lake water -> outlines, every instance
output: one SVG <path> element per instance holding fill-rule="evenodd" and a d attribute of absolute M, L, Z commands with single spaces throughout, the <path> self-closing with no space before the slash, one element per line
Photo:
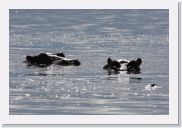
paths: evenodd
<path fill-rule="evenodd" d="M 169 114 L 169 36 L 169 17 L 168 10 L 10 10 L 9 15 L 9 58 L 9 110 L 9 114 L 14 115 L 79 115 L 111 114 L 124 115 L 158 115 Z M 40 52 L 64 52 L 67 58 L 78 58 L 81 62 L 81 66 L 60 66 L 52 65 L 46 68 L 33 67 L 29 67 L 23 62 L 27 55 L 35 55 Z M 139 74 L 126 74 L 126 71 L 119 74 L 114 74 L 108 75 L 107 71 L 103 69 L 108 57 L 115 59 L 125 59 L 132 60 L 141 57 L 143 61 L 141 65 L 142 72 Z M 144 88 L 152 82 L 159 86 L 154 90 L 148 90 Z"/>

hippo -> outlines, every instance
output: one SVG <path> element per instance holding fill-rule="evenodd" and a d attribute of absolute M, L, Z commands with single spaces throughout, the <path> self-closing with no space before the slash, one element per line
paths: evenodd
<path fill-rule="evenodd" d="M 38 55 L 30 56 L 31 55 L 26 56 L 26 58 L 25 62 L 28 63 L 28 66 L 35 65 L 35 66 L 44 67 L 54 64 L 59 65 L 66 66 L 70 65 L 79 66 L 81 64 L 79 60 L 77 59 L 71 59 L 65 58 L 65 57 L 64 53 L 60 52 L 62 53 L 39 53 Z"/>
<path fill-rule="evenodd" d="M 127 71 L 128 74 L 133 73 L 135 74 L 140 73 L 141 69 L 140 68 L 141 62 L 142 64 L 142 60 L 143 59 L 139 58 L 136 60 L 132 60 L 130 61 L 121 59 L 115 60 L 113 60 L 110 58 L 107 59 L 107 63 L 103 68 L 103 69 L 111 71 L 112 70 L 116 72 L 123 71 Z"/>

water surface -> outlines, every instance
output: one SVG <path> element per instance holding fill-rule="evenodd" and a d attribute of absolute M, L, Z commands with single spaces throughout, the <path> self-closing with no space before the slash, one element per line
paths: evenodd
<path fill-rule="evenodd" d="M 9 82 L 9 105 L 9 113 L 13 115 L 81 115 L 114 114 L 121 115 L 125 114 L 130 115 L 148 115 L 169 114 L 169 44 L 168 40 L 169 32 L 169 14 L 168 10 L 10 10 L 9 15 L 10 20 L 9 27 Z M 46 68 L 32 67 L 28 67 L 25 63 L 21 63 L 25 60 L 26 55 L 34 55 L 40 52 L 64 52 L 67 58 L 77 58 L 83 63 L 79 66 L 62 66 L 52 65 Z M 108 57 L 115 59 L 121 58 L 131 60 L 141 57 L 143 61 L 141 66 L 142 72 L 139 74 L 127 74 L 123 72 L 120 74 L 114 74 L 108 75 L 108 71 L 101 69 L 105 65 Z M 155 83 L 160 87 L 154 90 L 146 90 L 145 86 L 151 83 Z"/>

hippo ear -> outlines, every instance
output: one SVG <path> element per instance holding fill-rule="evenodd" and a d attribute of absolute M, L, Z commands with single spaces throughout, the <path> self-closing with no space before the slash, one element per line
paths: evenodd
<path fill-rule="evenodd" d="M 64 57 L 65 57 L 64 53 L 62 52 L 61 51 L 61 56 Z"/>
<path fill-rule="evenodd" d="M 109 65 L 112 61 L 112 59 L 110 58 L 108 58 L 107 62 Z"/>
<path fill-rule="evenodd" d="M 56 53 L 56 55 L 61 57 L 65 57 L 64 53 L 62 52 L 60 53 Z"/>
<path fill-rule="evenodd" d="M 138 64 L 139 67 L 142 62 L 142 60 L 143 59 L 139 58 L 136 60 Z"/>

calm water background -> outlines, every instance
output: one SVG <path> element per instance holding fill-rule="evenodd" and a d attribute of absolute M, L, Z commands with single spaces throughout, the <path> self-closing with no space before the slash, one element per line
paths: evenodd
<path fill-rule="evenodd" d="M 9 39 L 9 80 L 10 114 L 14 115 L 27 114 L 47 114 L 55 115 L 84 114 L 161 114 L 169 114 L 169 45 L 168 38 L 169 32 L 168 10 L 10 10 Z M 26 55 L 34 55 L 40 52 L 64 52 L 67 58 L 77 58 L 82 62 L 82 66 L 59 66 L 53 65 L 46 68 L 28 67 L 25 63 L 21 63 L 25 60 Z M 144 60 L 141 66 L 142 70 L 142 74 L 127 74 L 125 73 L 108 75 L 108 72 L 102 69 L 108 57 L 115 59 L 123 58 L 131 60 L 140 57 Z M 151 83 L 156 83 L 160 88 L 153 90 L 145 90 L 145 86 Z"/>

